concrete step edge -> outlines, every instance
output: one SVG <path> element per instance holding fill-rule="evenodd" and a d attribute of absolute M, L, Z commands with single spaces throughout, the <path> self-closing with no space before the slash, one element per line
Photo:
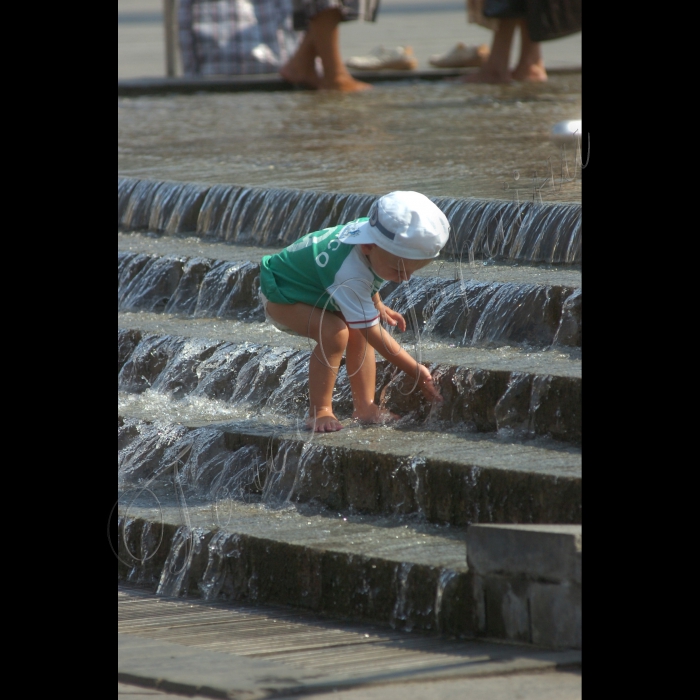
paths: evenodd
<path fill-rule="evenodd" d="M 282 79 L 276 74 L 263 74 L 259 75 L 191 78 L 180 77 L 168 78 L 138 78 L 118 80 L 118 97 L 134 97 L 150 95 L 175 94 L 195 94 L 199 92 L 285 91 L 304 90 Z M 478 69 L 436 69 L 404 71 L 397 70 L 373 71 L 350 71 L 354 77 L 365 82 L 374 83 L 402 81 L 436 81 L 458 77 Z M 547 71 L 549 75 L 565 75 L 581 73 L 581 66 L 548 67 Z"/>
<path fill-rule="evenodd" d="M 230 460 L 230 472 L 241 498 L 298 504 L 315 503 L 338 512 L 351 511 L 372 515 L 396 517 L 417 516 L 431 523 L 464 526 L 474 522 L 581 523 L 581 499 L 580 454 L 555 453 L 480 440 L 468 441 L 443 435 L 432 439 L 444 447 L 431 453 L 425 432 L 401 433 L 396 447 L 387 449 L 384 429 L 364 430 L 341 437 L 339 433 L 328 434 L 312 443 L 255 419 L 247 430 L 242 426 L 165 423 L 157 412 L 150 421 L 122 412 L 118 420 L 118 440 L 121 478 L 131 483 L 151 478 L 177 460 L 179 471 L 187 471 L 189 482 L 207 487 L 213 473 L 205 471 L 212 460 Z"/>
<path fill-rule="evenodd" d="M 286 343 L 279 347 L 163 334 L 145 334 L 135 329 L 118 329 L 118 390 L 139 395 L 148 390 L 176 400 L 196 397 L 225 403 L 232 407 L 246 405 L 255 410 L 302 418 L 306 413 L 308 402 L 304 380 L 298 378 L 307 366 L 309 350 L 289 348 Z M 439 423 L 445 428 L 469 428 L 480 433 L 510 432 L 515 440 L 541 436 L 575 446 L 580 444 L 582 435 L 581 414 L 582 378 L 551 373 L 542 374 L 506 369 L 486 369 L 476 364 L 447 364 L 423 361 L 431 371 L 442 396 L 442 403 L 433 405 L 413 388 L 413 380 L 399 373 L 386 359 L 377 360 L 377 384 L 375 400 L 413 424 Z M 343 420 L 352 414 L 352 398 L 349 381 L 343 365 L 336 385 L 334 407 L 339 418 Z M 264 372 L 259 371 L 263 359 L 267 364 Z"/>
<path fill-rule="evenodd" d="M 257 537 L 247 532 L 184 526 L 169 521 L 161 515 L 151 515 L 132 506 L 129 517 L 118 515 L 115 549 L 119 579 L 149 587 L 155 592 L 170 596 L 189 595 L 214 600 L 288 605 L 350 620 L 371 621 L 402 630 L 468 636 L 473 635 L 474 623 L 470 578 L 465 564 L 461 572 L 445 567 L 394 561 L 382 557 L 308 546 L 270 537 Z"/>
<path fill-rule="evenodd" d="M 506 284 L 530 283 L 536 286 L 550 286 L 567 287 L 575 290 L 582 287 L 582 277 L 580 266 L 557 264 L 518 263 L 475 260 L 470 262 L 464 255 L 461 259 L 448 252 L 443 252 L 431 265 L 414 273 L 413 278 L 431 278 L 456 282 L 462 280 L 476 280 L 484 282 Z M 139 254 L 161 258 L 170 257 L 186 259 L 200 258 L 213 262 L 234 262 L 259 264 L 262 257 L 280 251 L 284 246 L 258 246 L 184 234 L 150 233 L 142 231 L 125 232 L 118 231 L 118 255 Z"/>
<path fill-rule="evenodd" d="M 168 235 L 188 234 L 226 242 L 276 247 L 290 244 L 304 233 L 325 228 L 366 215 L 378 195 L 283 188 L 245 187 L 240 185 L 143 179 L 118 176 L 118 231 L 161 233 Z M 430 199 L 444 211 L 451 225 L 451 235 L 444 252 L 459 257 L 488 260 L 508 260 L 519 263 L 579 266 L 581 262 L 581 205 L 576 203 L 521 201 L 517 202 L 495 199 L 434 196 Z"/>
<path fill-rule="evenodd" d="M 524 345 L 541 349 L 555 347 L 568 350 L 581 347 L 581 315 L 582 289 L 569 286 L 523 282 L 519 283 L 445 279 L 437 276 L 420 276 L 403 285 L 387 281 L 379 291 L 383 300 L 391 307 L 403 314 L 409 324 L 414 317 L 419 331 L 432 326 L 430 337 L 469 344 Z M 259 296 L 260 264 L 249 261 L 230 261 L 167 255 L 163 256 L 119 252 L 118 257 L 118 310 L 176 314 L 185 317 L 218 317 L 245 320 L 264 321 L 264 316 Z M 495 322 L 489 326 L 489 309 L 495 304 L 500 311 Z"/>

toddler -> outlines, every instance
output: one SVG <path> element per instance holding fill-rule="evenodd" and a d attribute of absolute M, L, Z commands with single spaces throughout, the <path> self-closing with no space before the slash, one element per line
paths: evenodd
<path fill-rule="evenodd" d="M 423 194 L 410 191 L 396 191 L 379 198 L 370 209 L 369 215 L 350 222 L 307 234 L 280 252 L 262 258 L 260 274 L 261 299 L 267 320 L 281 330 L 313 339 L 317 344 L 311 355 L 309 370 L 310 409 L 305 425 L 316 432 L 340 431 L 342 425 L 333 413 L 332 396 L 337 374 L 344 352 L 354 405 L 353 418 L 365 423 L 379 423 L 397 418 L 375 404 L 376 364 L 374 350 L 415 380 L 422 393 L 430 400 L 443 401 L 427 368 L 410 356 L 380 325 L 385 322 L 403 332 L 407 328 L 403 316 L 382 304 L 378 291 L 384 281 L 402 282 L 436 258 L 448 240 L 449 224 L 443 212 Z"/>

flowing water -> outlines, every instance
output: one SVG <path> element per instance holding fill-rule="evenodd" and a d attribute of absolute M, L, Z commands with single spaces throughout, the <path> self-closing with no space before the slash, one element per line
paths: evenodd
<path fill-rule="evenodd" d="M 140 529 L 135 557 L 144 564 L 155 556 L 164 533 L 154 522 L 177 523 L 157 587 L 161 595 L 179 595 L 203 560 L 198 585 L 203 598 L 213 600 L 223 591 L 227 562 L 243 556 L 246 537 L 270 537 L 311 547 L 332 546 L 358 556 L 384 556 L 393 563 L 390 624 L 409 630 L 420 617 L 437 621 L 451 609 L 466 566 L 460 527 L 472 522 L 580 522 L 581 234 L 581 180 L 586 158 L 574 145 L 557 146 L 548 137 L 553 123 L 581 117 L 581 75 L 556 75 L 545 85 L 477 86 L 406 81 L 381 85 L 363 95 L 324 95 L 298 91 L 127 98 L 118 99 L 119 504 L 125 545 L 131 529 Z M 321 438 L 302 429 L 307 402 L 309 340 L 290 337 L 265 324 L 257 295 L 259 258 L 308 232 L 364 215 L 378 195 L 397 189 L 415 189 L 431 197 L 447 214 L 453 233 L 442 257 L 405 285 L 386 284 L 382 298 L 409 319 L 409 330 L 397 340 L 436 374 L 445 398 L 444 406 L 423 405 L 385 361 L 378 361 L 379 400 L 405 417 L 393 426 L 360 426 L 348 418 L 353 407 L 346 370 L 340 369 L 334 400 L 345 429 Z M 377 536 L 384 527 L 411 552 L 408 560 Z M 412 597 L 430 570 L 432 593 L 419 606 Z M 132 569 L 128 580 L 150 581 L 146 566 Z M 373 596 L 369 577 L 352 594 Z M 258 584 L 255 573 L 245 585 L 252 600 Z M 441 546 L 446 552 L 438 568 L 433 558 Z"/>
<path fill-rule="evenodd" d="M 412 81 L 379 84 L 374 90 L 354 95 L 315 94 L 303 91 L 125 98 L 118 99 L 119 175 L 149 179 L 272 188 L 292 188 L 325 192 L 380 194 L 406 188 L 439 197 L 472 197 L 521 201 L 581 202 L 581 166 L 587 164 L 587 153 L 577 159 L 575 146 L 563 148 L 549 140 L 550 128 L 561 120 L 581 118 L 581 75 L 555 75 L 545 84 L 498 86 Z"/>
<path fill-rule="evenodd" d="M 192 233 L 206 239 L 248 246 L 255 245 L 281 247 L 292 243 L 305 233 L 318 230 L 367 215 L 376 196 L 215 185 L 208 187 L 197 184 L 127 178 L 118 180 L 118 226 L 120 230 L 178 235 Z M 450 237 L 441 255 L 471 262 L 478 258 L 490 261 L 509 260 L 516 262 L 581 264 L 581 206 L 577 204 L 511 201 L 433 197 L 433 201 L 443 210 L 450 224 Z"/>

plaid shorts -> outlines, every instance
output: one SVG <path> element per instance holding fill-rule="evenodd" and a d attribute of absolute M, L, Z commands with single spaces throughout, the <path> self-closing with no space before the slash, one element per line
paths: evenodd
<path fill-rule="evenodd" d="M 301 37 L 292 27 L 292 0 L 180 0 L 178 9 L 179 43 L 185 76 L 206 75 L 237 75 L 275 73 L 294 53 Z"/>
<path fill-rule="evenodd" d="M 293 26 L 295 30 L 306 30 L 308 26 L 308 21 L 321 11 L 334 8 L 340 10 L 342 14 L 342 21 L 361 20 L 375 22 L 380 0 L 292 0 L 293 8 Z"/>

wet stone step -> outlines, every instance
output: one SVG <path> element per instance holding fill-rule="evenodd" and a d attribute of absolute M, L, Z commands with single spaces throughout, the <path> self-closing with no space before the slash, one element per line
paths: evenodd
<path fill-rule="evenodd" d="M 428 276 L 418 276 L 403 284 L 385 283 L 380 292 L 386 304 L 404 315 L 412 332 L 420 332 L 429 337 L 448 338 L 461 346 L 523 345 L 533 348 L 562 347 L 580 347 L 582 330 L 582 292 L 580 287 L 542 284 L 536 281 L 508 282 Z M 160 312 L 195 317 L 214 317 L 263 322 L 264 316 L 259 300 L 259 263 L 244 260 L 235 261 L 168 255 L 164 256 L 122 251 L 118 253 L 118 310 Z"/>
<path fill-rule="evenodd" d="M 581 348 L 563 348 L 540 350 L 512 346 L 488 347 L 462 347 L 451 341 L 431 338 L 426 340 L 422 334 L 419 340 L 409 330 L 405 333 L 394 332 L 394 338 L 411 354 L 422 362 L 455 365 L 464 365 L 476 368 L 522 372 L 536 374 L 581 378 L 582 374 Z M 244 322 L 233 319 L 209 318 L 188 318 L 170 314 L 145 312 L 118 312 L 118 329 L 146 335 L 171 335 L 236 343 L 251 343 L 277 348 L 291 348 L 295 350 L 312 350 L 315 343 L 305 338 L 295 337 L 279 331 L 268 323 Z"/>
<path fill-rule="evenodd" d="M 121 494 L 114 547 L 118 560 L 118 579 L 146 587 L 163 596 L 194 595 L 210 601 L 284 604 L 350 620 L 368 620 L 406 631 L 438 632 L 472 637 L 475 628 L 470 575 L 467 569 L 464 533 L 444 534 L 401 526 L 388 527 L 353 522 L 350 517 L 304 514 L 291 510 L 273 512 L 237 502 L 205 504 L 168 498 L 161 490 L 156 508 L 151 494 L 141 495 L 126 491 Z"/>
<path fill-rule="evenodd" d="M 118 231 L 147 231 L 166 234 L 190 234 L 231 243 L 281 247 L 292 243 L 299 235 L 367 215 L 377 196 L 371 195 L 260 188 L 160 181 L 121 177 L 118 181 Z M 504 259 L 522 262 L 581 264 L 581 206 L 577 204 L 549 204 L 440 197 L 430 197 L 443 211 L 451 225 L 452 237 L 448 244 L 449 252 L 465 259 Z"/>
<path fill-rule="evenodd" d="M 578 288 L 582 286 L 582 274 L 579 266 L 545 264 L 533 265 L 522 263 L 499 262 L 494 260 L 477 260 L 471 262 L 463 256 L 454 257 L 445 252 L 430 265 L 417 271 L 414 276 L 426 276 L 457 280 L 470 279 L 482 282 L 518 283 L 525 282 L 535 282 L 541 285 L 554 285 Z M 118 251 L 124 253 L 146 254 L 152 256 L 176 256 L 188 258 L 203 258 L 241 262 L 250 261 L 258 264 L 263 256 L 271 254 L 281 249 L 280 247 L 266 247 L 218 242 L 214 240 L 182 235 L 168 235 L 133 232 L 118 232 Z"/>
<path fill-rule="evenodd" d="M 119 485 L 151 489 L 163 479 L 176 481 L 184 497 L 202 497 L 211 502 L 221 498 L 272 506 L 310 504 L 335 511 L 404 518 L 409 517 L 441 525 L 463 526 L 473 523 L 581 523 L 581 452 L 555 444 L 516 443 L 456 430 L 348 426 L 335 434 L 314 435 L 263 415 L 216 421 L 198 411 L 196 417 L 169 415 L 162 405 L 154 407 L 125 402 L 120 407 L 118 425 Z"/>
<path fill-rule="evenodd" d="M 134 329 L 119 329 L 118 334 L 118 388 L 120 392 L 135 393 L 161 394 L 177 399 L 189 398 L 200 408 L 209 400 L 254 412 L 267 411 L 302 421 L 308 409 L 308 376 L 309 350 L 168 335 L 146 334 Z M 382 358 L 377 364 L 376 402 L 401 416 L 403 423 L 457 425 L 479 432 L 498 431 L 524 439 L 540 435 L 574 444 L 581 442 L 581 381 L 578 377 L 535 374 L 433 362 L 427 364 L 443 397 L 442 403 L 430 403 L 415 388 L 413 380 Z M 341 366 L 334 395 L 335 412 L 341 419 L 352 414 L 352 396 L 346 368 Z"/>

